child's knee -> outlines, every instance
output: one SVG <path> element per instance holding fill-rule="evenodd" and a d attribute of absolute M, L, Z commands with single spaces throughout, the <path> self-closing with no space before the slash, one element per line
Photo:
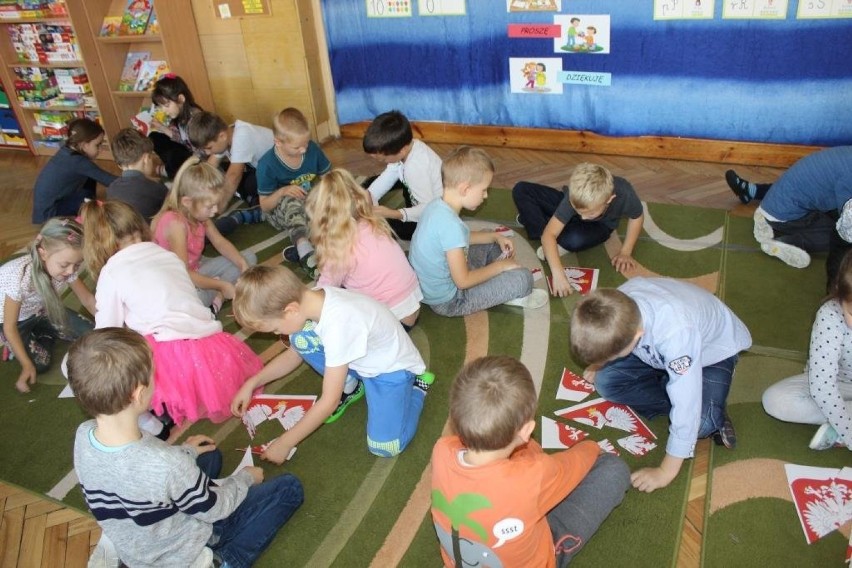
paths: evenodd
<path fill-rule="evenodd" d="M 786 420 L 787 410 L 790 406 L 791 402 L 787 396 L 784 389 L 775 384 L 766 389 L 762 396 L 762 404 L 766 413 L 774 418 L 781 420 Z"/>

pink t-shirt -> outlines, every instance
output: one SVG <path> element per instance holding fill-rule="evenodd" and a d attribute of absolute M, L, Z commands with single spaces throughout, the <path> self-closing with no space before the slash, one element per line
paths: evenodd
<path fill-rule="evenodd" d="M 329 286 L 340 287 L 359 292 L 371 297 L 391 308 L 403 301 L 419 287 L 417 278 L 403 251 L 393 238 L 375 234 L 367 222 L 359 222 L 353 257 L 346 273 L 338 274 L 322 269 L 317 285 L 321 287 Z"/>
<path fill-rule="evenodd" d="M 184 215 L 176 211 L 167 211 L 158 220 L 154 229 L 153 241 L 167 250 L 172 250 L 166 235 L 172 223 L 181 223 L 186 227 L 187 237 L 187 264 L 190 271 L 196 271 L 199 269 L 200 261 L 205 242 L 205 227 L 204 223 L 200 223 L 190 224 Z"/>

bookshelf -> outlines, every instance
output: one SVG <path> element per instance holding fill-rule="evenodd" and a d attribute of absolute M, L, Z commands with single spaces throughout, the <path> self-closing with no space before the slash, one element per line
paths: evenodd
<path fill-rule="evenodd" d="M 11 106 L 9 95 L 4 85 L 0 82 L 0 147 L 7 148 L 27 149 L 28 144 L 19 121 Z M 11 97 L 14 98 L 15 94 L 12 92 Z"/>
<path fill-rule="evenodd" d="M 8 111 L 0 108 L 0 112 L 12 112 L 20 125 L 21 136 L 14 141 L 22 142 L 38 155 L 52 155 L 62 143 L 64 122 L 75 116 L 86 116 L 100 120 L 99 103 L 109 102 L 95 94 L 87 77 L 87 69 L 75 29 L 64 4 L 60 1 L 46 2 L 11 2 L 7 0 L 0 3 L 0 80 L 8 89 Z M 111 158 L 108 147 L 104 145 L 101 158 Z"/>
<path fill-rule="evenodd" d="M 98 64 L 89 66 L 93 89 L 104 98 L 109 109 L 102 108 L 102 119 L 108 138 L 122 128 L 131 126 L 130 119 L 137 114 L 142 106 L 151 103 L 148 91 L 119 91 L 119 83 L 129 52 L 146 52 L 150 54 L 150 59 L 166 61 L 170 71 L 184 78 L 192 91 L 197 103 L 206 109 L 213 109 L 213 98 L 201 49 L 191 3 L 183 0 L 151 0 L 159 26 L 159 33 L 132 35 L 102 36 L 101 31 L 105 17 L 116 18 L 122 16 L 128 4 L 128 0 L 66 0 L 70 16 L 77 30 L 81 49 Z"/>

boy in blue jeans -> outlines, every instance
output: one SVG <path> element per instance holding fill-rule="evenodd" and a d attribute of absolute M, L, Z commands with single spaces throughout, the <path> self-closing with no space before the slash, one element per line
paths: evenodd
<path fill-rule="evenodd" d="M 398 320 L 386 306 L 363 294 L 333 287 L 309 289 L 286 267 L 255 266 L 243 273 L 237 282 L 233 307 L 235 316 L 241 324 L 258 331 L 290 336 L 290 348 L 271 360 L 261 372 L 247 380 L 234 397 L 231 408 L 238 417 L 244 413 L 254 390 L 295 370 L 304 361 L 323 377 L 321 396 L 295 426 L 271 443 L 261 457 L 278 464 L 283 463 L 291 449 L 326 422 L 338 419 L 349 405 L 367 394 L 367 444 L 370 452 L 381 457 L 393 457 L 402 452 L 414 437 L 428 387 L 434 380 L 434 375 L 426 373 L 423 359 Z"/>
<path fill-rule="evenodd" d="M 154 388 L 152 354 L 144 337 L 125 328 L 101 328 L 82 337 L 69 349 L 68 370 L 69 382 L 81 407 L 96 419 L 85 422 L 77 429 L 74 451 L 74 464 L 85 500 L 106 537 L 99 546 L 102 554 L 112 547 L 122 563 L 129 566 L 211 566 L 214 560 L 221 566 L 250 567 L 300 505 L 304 497 L 300 481 L 288 473 L 263 483 L 263 469 L 247 466 L 229 478 L 217 479 L 223 458 L 207 436 L 190 436 L 182 447 L 171 446 L 138 429 L 137 419 L 149 410 Z"/>
<path fill-rule="evenodd" d="M 432 201 L 424 210 L 411 243 L 409 258 L 420 283 L 424 301 L 438 314 L 445 316 L 462 316 L 503 304 L 535 309 L 547 305 L 547 291 L 533 288 L 532 272 L 518 264 L 514 257 L 514 246 L 511 240 L 493 231 L 471 231 L 459 216 L 462 209 L 475 210 L 484 201 L 495 170 L 492 160 L 483 150 L 463 145 L 449 155 L 441 167 L 444 189 L 442 198 Z"/>
<path fill-rule="evenodd" d="M 572 349 L 579 362 L 588 365 L 584 376 L 606 400 L 630 406 L 646 418 L 668 413 L 670 420 L 670 434 L 664 459 L 659 467 L 639 469 L 631 475 L 632 485 L 645 493 L 668 485 L 677 475 L 684 460 L 693 457 L 696 439 L 713 436 L 716 443 L 731 449 L 736 445 L 735 431 L 724 409 L 739 352 L 751 347 L 751 337 L 746 327 L 727 306 L 710 293 L 692 284 L 666 278 L 634 278 L 616 289 L 598 289 L 579 301 L 571 317 L 570 330 Z"/>

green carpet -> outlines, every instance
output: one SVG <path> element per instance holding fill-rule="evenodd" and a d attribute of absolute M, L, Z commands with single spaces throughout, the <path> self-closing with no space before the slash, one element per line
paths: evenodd
<path fill-rule="evenodd" d="M 368 566 L 380 551 L 399 559 L 402 566 L 439 566 L 438 544 L 428 514 L 409 501 L 428 466 L 431 448 L 445 424 L 450 383 L 463 362 L 467 340 L 465 320 L 440 318 L 424 307 L 420 322 L 411 335 L 437 379 L 427 399 L 417 436 L 407 450 L 395 459 L 376 459 L 365 450 L 365 404 L 355 404 L 338 423 L 322 427 L 299 446 L 295 458 L 284 467 L 261 463 L 268 476 L 290 470 L 305 483 L 306 503 L 277 537 L 258 566 Z M 765 257 L 746 239 L 749 220 L 730 219 L 723 211 L 651 204 L 648 209 L 657 227 L 653 235 L 644 232 L 635 252 L 636 259 L 652 272 L 681 279 L 717 274 L 719 289 L 750 327 L 758 344 L 779 351 L 803 351 L 813 307 L 819 299 L 822 283 L 816 275 L 790 270 Z M 6 434 L 0 441 L 0 478 L 44 494 L 59 487 L 72 469 L 72 446 L 75 426 L 85 418 L 72 399 L 56 399 L 62 386 L 40 381 L 29 395 L 17 395 L 12 386 L 20 367 L 14 361 L 0 365 L 0 380 L 8 387 L 0 400 L 0 426 Z M 675 564 L 690 469 L 688 464 L 670 487 L 647 496 L 632 490 L 574 563 L 579 566 L 622 565 L 629 556 L 631 566 L 671 566 Z M 498 307 L 487 312 L 488 353 L 521 357 L 541 382 L 540 413 L 549 417 L 569 403 L 554 400 L 562 367 L 580 371 L 568 354 L 567 321 L 577 296 L 554 300 L 539 313 L 525 315 L 519 308 Z M 487 201 L 471 218 L 508 225 L 516 229 L 519 255 L 525 264 L 537 266 L 533 251 L 539 243 L 523 244 L 524 231 L 517 227 L 509 190 L 491 190 Z M 214 435 L 226 458 L 223 472 L 231 472 L 242 456 L 236 450 L 249 442 L 243 426 L 235 420 L 217 426 L 203 420 L 188 432 Z M 284 244 L 266 224 L 240 227 L 231 239 L 240 248 L 264 242 L 257 252 L 261 261 L 279 256 Z M 290 376 L 270 385 L 268 392 L 315 395 L 320 389 L 320 378 L 304 366 Z M 568 258 L 569 262 L 601 268 L 600 286 L 616 286 L 625 280 L 611 268 L 603 246 Z M 659 447 L 642 459 L 621 452 L 632 468 L 657 464 L 662 458 L 667 426 L 665 417 L 648 423 L 659 437 Z M 786 287 L 787 298 L 796 297 L 781 311 L 755 276 L 758 266 L 779 275 L 775 287 Z M 705 237 L 721 229 L 719 241 L 699 246 L 699 250 L 673 250 L 670 245 Z M 246 340 L 258 353 L 276 342 L 274 336 L 254 334 Z M 764 368 L 745 356 L 736 382 Z M 69 506 L 85 508 L 78 488 L 58 496 Z M 227 305 L 219 315 L 229 332 L 239 331 Z M 782 376 L 792 361 L 777 356 L 772 372 Z M 275 434 L 270 424 L 259 429 L 259 442 Z M 777 541 L 761 545 L 776 552 L 789 544 Z M 401 513 L 415 511 L 415 515 L 396 527 Z M 401 530 L 409 535 L 385 541 L 390 533 Z M 748 448 L 749 429 L 743 424 L 742 443 Z M 756 388 L 744 398 L 752 401 L 761 392 Z M 728 240 L 737 234 L 737 242 L 728 247 Z"/>

